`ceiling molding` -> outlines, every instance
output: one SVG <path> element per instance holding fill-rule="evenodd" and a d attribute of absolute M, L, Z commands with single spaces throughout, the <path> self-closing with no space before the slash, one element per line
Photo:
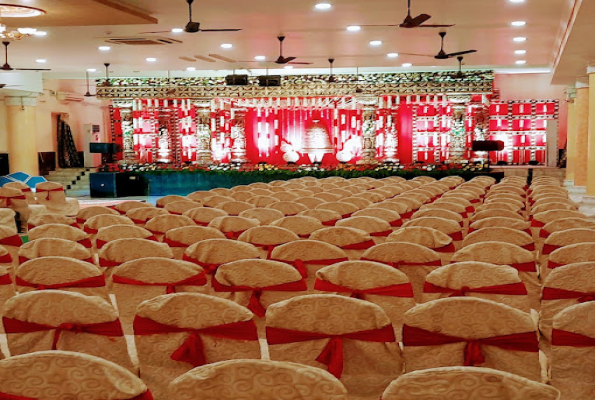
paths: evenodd
<path fill-rule="evenodd" d="M 117 1 L 111 0 L 91 0 L 97 3 L 110 7 L 118 11 L 123 12 L 142 19 L 146 20 L 148 24 L 157 24 L 158 20 L 147 13 L 143 11 L 136 9 L 132 8 Z"/>

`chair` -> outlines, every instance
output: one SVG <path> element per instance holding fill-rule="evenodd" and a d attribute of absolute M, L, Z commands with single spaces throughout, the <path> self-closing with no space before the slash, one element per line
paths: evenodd
<path fill-rule="evenodd" d="M 576 211 L 579 209 L 574 205 L 561 202 L 550 202 L 548 203 L 543 203 L 536 205 L 534 204 L 531 208 L 531 214 L 539 214 L 537 213 L 553 210 L 569 210 Z"/>
<path fill-rule="evenodd" d="M 317 209 L 311 209 L 298 213 L 298 216 L 302 216 L 311 217 L 318 219 L 325 226 L 335 226 L 336 222 L 342 219 L 341 214 L 336 211 L 325 209 L 321 209 L 315 208 Z"/>
<path fill-rule="evenodd" d="M 262 208 L 253 208 L 241 212 L 238 216 L 243 218 L 254 219 L 259 220 L 261 225 L 267 225 L 278 219 L 283 218 L 284 214 L 279 211 L 274 209 Z"/>
<path fill-rule="evenodd" d="M 344 197 L 338 194 L 337 194 L 326 192 L 320 192 L 322 193 L 317 193 L 312 196 L 314 198 L 322 200 L 325 202 L 335 202 L 340 200 L 340 199 Z"/>
<path fill-rule="evenodd" d="M 76 216 L 76 222 L 80 225 L 78 226 L 82 228 L 86 221 L 90 218 L 97 215 L 121 215 L 118 211 L 107 207 L 99 206 L 91 206 L 81 209 Z"/>
<path fill-rule="evenodd" d="M 239 201 L 228 201 L 230 202 L 225 202 L 217 204 L 215 208 L 221 209 L 227 212 L 231 216 L 238 216 L 241 212 L 252 209 L 256 208 L 256 206 L 247 202 Z"/>
<path fill-rule="evenodd" d="M 310 234 L 317 230 L 322 229 L 324 226 L 321 221 L 313 217 L 301 216 L 288 216 L 290 217 L 285 217 L 272 222 L 270 225 L 284 228 L 289 230 L 297 234 L 301 238 L 308 238 Z"/>
<path fill-rule="evenodd" d="M 167 399 L 167 387 L 176 378 L 196 367 L 216 362 L 234 359 L 260 359 L 260 349 L 256 327 L 253 320 L 253 314 L 247 309 L 227 300 L 196 293 L 177 293 L 161 296 L 145 301 L 138 306 L 134 323 L 135 341 L 140 363 L 140 374 L 156 399 Z"/>
<path fill-rule="evenodd" d="M 19 232 L 19 227 L 17 227 L 16 222 L 16 214 L 13 210 L 5 208 L 0 208 L 0 227 L 6 228 L 10 230 L 15 233 Z"/>
<path fill-rule="evenodd" d="M 314 209 L 319 205 L 323 204 L 327 201 L 318 198 L 310 197 L 302 197 L 294 200 L 297 203 L 299 203 L 305 206 L 309 209 Z"/>
<path fill-rule="evenodd" d="M 393 232 L 392 228 L 389 223 L 379 218 L 366 216 L 357 216 L 337 221 L 335 226 L 340 227 L 347 227 L 360 229 L 368 233 L 372 238 L 375 244 L 380 244 L 385 242 L 387 237 Z"/>
<path fill-rule="evenodd" d="M 396 212 L 381 208 L 367 208 L 353 213 L 353 217 L 358 217 L 362 216 L 373 217 L 381 219 L 389 223 L 392 228 L 397 228 L 403 225 L 403 222 L 400 215 Z"/>
<path fill-rule="evenodd" d="M 213 208 L 199 207 L 201 208 L 196 208 L 186 211 L 183 215 L 188 217 L 192 219 L 197 225 L 204 226 L 208 226 L 211 221 L 217 217 L 221 217 L 228 216 L 228 213 L 224 211 L 219 209 Z"/>
<path fill-rule="evenodd" d="M 386 196 L 370 191 L 372 190 L 366 190 L 368 191 L 353 194 L 351 197 L 362 198 L 374 202 L 372 203 L 377 203 L 382 201 L 386 199 Z M 337 199 L 336 201 L 340 200 L 341 199 Z M 333 200 L 328 200 L 331 201 Z"/>
<path fill-rule="evenodd" d="M 235 216 L 226 216 L 222 217 L 218 217 L 214 219 L 209 223 L 209 227 L 217 229 L 223 233 L 228 239 L 237 239 L 241 234 L 249 229 L 260 225 L 260 221 L 256 219 L 252 219 Z"/>
<path fill-rule="evenodd" d="M 217 195 L 224 196 L 228 196 L 232 194 L 232 193 L 231 189 L 225 188 L 215 188 L 208 191 L 210 192 Z"/>
<path fill-rule="evenodd" d="M 539 238 L 540 230 L 548 223 L 553 221 L 557 219 L 566 218 L 581 218 L 586 219 L 587 217 L 583 214 L 577 211 L 571 210 L 551 210 L 542 212 L 532 215 L 531 222 L 531 229 L 533 233 L 534 238 L 537 239 Z"/>
<path fill-rule="evenodd" d="M 213 208 L 217 206 L 219 204 L 225 202 L 231 201 L 235 201 L 236 200 L 231 197 L 225 196 L 215 194 L 209 197 L 207 197 L 202 200 L 204 208 L 205 207 L 209 207 Z"/>
<path fill-rule="evenodd" d="M 295 216 L 300 212 L 308 210 L 308 209 L 305 205 L 291 201 L 280 201 L 267 205 L 266 208 L 276 209 L 281 212 L 286 216 Z"/>
<path fill-rule="evenodd" d="M 595 369 L 592 359 L 595 357 L 595 328 L 592 317 L 595 310 L 595 302 L 580 303 L 565 309 L 556 315 L 553 321 L 551 363 L 551 384 L 561 391 L 561 400 L 592 400 L 595 393 L 595 384 L 592 379 Z"/>
<path fill-rule="evenodd" d="M 408 220 L 413 213 L 410 213 L 412 209 L 410 205 L 404 202 L 394 201 L 390 201 L 386 200 L 379 203 L 375 203 L 365 208 L 370 209 L 378 208 L 380 209 L 384 209 L 395 212 L 400 215 L 402 220 L 406 214 Z"/>
<path fill-rule="evenodd" d="M 581 228 L 588 229 L 595 229 L 595 222 L 584 218 L 561 218 L 552 221 L 548 223 L 540 230 L 539 237 L 545 239 L 551 235 L 552 233 L 569 229 Z"/>
<path fill-rule="evenodd" d="M 149 230 L 159 241 L 163 241 L 166 232 L 172 229 L 189 226 L 197 226 L 193 219 L 187 216 L 183 215 L 176 215 L 168 214 L 166 215 L 158 215 L 147 221 L 145 225 L 145 229 Z"/>
<path fill-rule="evenodd" d="M 176 260 L 182 260 L 186 249 L 192 245 L 203 240 L 212 239 L 225 239 L 225 235 L 215 228 L 200 226 L 184 226 L 186 227 L 175 228 L 167 231 L 163 240 L 171 249 Z"/>
<path fill-rule="evenodd" d="M 461 248 L 463 237 L 463 227 L 458 223 L 452 220 L 436 217 L 421 217 L 406 222 L 402 227 L 411 227 L 415 226 L 428 227 L 438 230 L 452 238 L 456 250 Z"/>
<path fill-rule="evenodd" d="M 355 212 L 359 211 L 358 207 L 352 204 L 338 201 L 334 202 L 330 202 L 324 203 L 316 207 L 316 209 L 328 210 L 336 212 L 341 215 L 341 218 L 348 218 Z"/>
<path fill-rule="evenodd" d="M 511 243 L 529 251 L 534 252 L 536 249 L 532 236 L 525 232 L 505 227 L 488 227 L 473 232 L 466 236 L 463 242 L 463 247 L 466 247 L 476 243 L 491 241 Z"/>
<path fill-rule="evenodd" d="M 144 383 L 134 374 L 122 367 L 102 358 L 80 353 L 61 351 L 39 351 L 34 353 L 17 356 L 0 361 L 0 397 L 7 399 L 75 399 L 98 400 L 112 399 L 131 400 L 153 400 L 151 394 Z"/>
<path fill-rule="evenodd" d="M 15 285 L 18 293 L 25 293 L 40 290 L 56 290 L 79 293 L 88 296 L 97 296 L 109 302 L 110 300 L 106 286 L 105 278 L 102 272 L 98 267 L 91 263 L 67 257 L 57 256 L 49 256 L 33 259 L 23 263 L 16 269 L 15 278 Z"/>
<path fill-rule="evenodd" d="M 409 219 L 413 213 L 419 209 L 424 203 L 416 198 L 410 197 L 406 197 L 405 195 L 401 195 L 391 199 L 386 200 L 381 203 L 390 203 L 405 204 L 408 208 L 409 211 L 404 215 L 402 215 L 402 219 L 403 218 Z"/>
<path fill-rule="evenodd" d="M 187 195 L 186 198 L 192 200 L 190 201 L 194 201 L 202 203 L 203 199 L 213 196 L 213 193 L 208 191 L 196 191 Z"/>
<path fill-rule="evenodd" d="M 206 273 L 210 275 L 214 275 L 218 267 L 229 262 L 245 259 L 257 259 L 259 255 L 258 249 L 251 244 L 239 241 L 233 241 L 226 239 L 208 239 L 195 243 L 186 249 L 183 259 L 203 267 Z"/>
<path fill-rule="evenodd" d="M 411 372 L 401 376 L 391 383 L 382 395 L 382 400 L 478 400 L 482 399 L 499 400 L 559 400 L 560 392 L 556 388 L 524 378 L 520 376 L 488 368 L 466 367 L 444 367 Z"/>
<path fill-rule="evenodd" d="M 196 208 L 202 207 L 202 205 L 196 202 L 190 201 L 186 199 L 186 200 L 167 203 L 163 208 L 171 214 L 176 215 L 183 215 L 187 211 Z"/>
<path fill-rule="evenodd" d="M 488 217 L 476 221 L 471 223 L 468 230 L 468 234 L 473 232 L 484 228 L 499 227 L 504 227 L 522 231 L 528 234 L 532 234 L 530 227 L 530 223 L 522 219 L 511 218 L 505 217 Z"/>
<path fill-rule="evenodd" d="M 519 310 L 493 301 L 469 297 L 458 297 L 441 299 L 418 305 L 405 313 L 403 332 L 405 371 L 409 372 L 431 368 L 457 366 L 482 366 L 516 374 L 535 381 L 541 381 L 537 328 L 531 314 Z"/>
<path fill-rule="evenodd" d="M 482 211 L 473 214 L 470 218 L 470 222 L 471 224 L 482 219 L 499 217 L 502 218 L 516 219 L 518 220 L 525 221 L 525 217 L 517 212 L 512 211 L 504 209 L 490 209 Z"/>
<path fill-rule="evenodd" d="M 35 215 L 32 209 L 30 209 L 27 198 L 21 190 L 4 186 L 0 188 L 0 208 L 7 208 L 12 210 L 17 214 L 17 218 L 20 230 L 24 231 L 28 221 L 31 216 Z M 43 205 L 44 208 L 35 210 L 38 215 L 47 211 Z M 42 207 L 42 206 L 38 206 L 38 208 Z"/>
<path fill-rule="evenodd" d="M 289 400 L 348 400 L 347 392 L 344 386 L 330 374 L 320 369 L 294 363 L 263 360 L 230 360 L 207 365 L 198 368 L 184 374 L 170 384 L 167 398 L 171 400 L 195 399 L 210 400 L 276 400 L 280 399 Z"/>
<path fill-rule="evenodd" d="M 586 243 L 578 243 L 565 246 L 555 250 L 550 253 L 547 268 L 550 274 L 553 269 L 558 268 L 564 265 L 586 262 L 595 261 L 595 243 L 591 242 Z"/>
<path fill-rule="evenodd" d="M 230 194 L 230 198 L 231 197 L 238 201 L 246 202 L 249 198 L 253 197 L 252 193 L 248 190 L 246 191 L 234 191 Z"/>
<path fill-rule="evenodd" d="M 326 369 L 343 383 L 353 398 L 378 398 L 388 383 L 400 375 L 402 367 L 402 362 L 399 347 L 395 340 L 394 332 L 389 318 L 381 307 L 369 302 L 342 296 L 327 294 L 301 296 L 272 305 L 267 309 L 266 327 L 270 356 L 272 360 L 293 362 Z"/>
<path fill-rule="evenodd" d="M 417 244 L 437 252 L 443 265 L 448 264 L 456 250 L 451 237 L 444 233 L 432 228 L 420 226 L 413 226 L 409 227 L 404 227 L 397 230 L 387 237 L 386 242 L 403 242 Z"/>
<path fill-rule="evenodd" d="M 78 224 L 74 218 L 66 216 L 59 214 L 46 213 L 48 214 L 43 214 L 30 218 L 28 222 L 28 229 L 32 229 L 32 228 L 46 224 L 60 224 L 69 225 L 78 228 Z M 14 227 L 14 212 L 12 212 L 12 222 Z"/>
<path fill-rule="evenodd" d="M 274 248 L 280 245 L 294 241 L 299 240 L 299 236 L 293 232 L 287 229 L 275 226 L 257 226 L 247 230 L 240 235 L 237 240 L 243 242 L 249 243 L 258 248 L 260 259 L 268 259 Z"/>
<path fill-rule="evenodd" d="M 92 240 L 94 241 L 95 237 L 100 228 L 116 225 L 134 225 L 134 223 L 129 217 L 121 215 L 116 213 L 114 214 L 99 214 L 91 217 L 84 222 L 83 230 L 90 235 Z"/>
<path fill-rule="evenodd" d="M 522 208 L 519 204 L 515 204 L 510 202 L 492 202 L 488 203 L 484 203 L 483 205 L 477 207 L 476 210 L 478 212 L 489 210 L 506 210 L 516 212 L 522 215 Z"/>
<path fill-rule="evenodd" d="M 81 244 L 79 243 L 63 239 L 55 238 L 42 238 L 23 244 L 19 249 L 19 264 L 39 257 L 56 256 L 68 257 L 87 262 L 93 263 L 92 255 L 90 251 Z"/>
<path fill-rule="evenodd" d="M 113 268 L 126 262 L 149 257 L 159 257 L 173 259 L 173 252 L 167 244 L 151 240 L 135 238 L 125 238 L 107 242 L 99 252 L 99 266 L 105 268 L 104 272 L 107 278 L 111 277 Z"/>
<path fill-rule="evenodd" d="M 545 239 L 544 244 L 539 256 L 540 270 L 542 278 L 546 278 L 551 270 L 548 268 L 549 260 L 549 255 L 556 250 L 565 246 L 581 243 L 595 243 L 595 229 L 578 228 L 574 228 L 561 231 L 555 232 L 550 235 Z"/>
<path fill-rule="evenodd" d="M 344 250 L 350 260 L 358 260 L 366 250 L 374 246 L 375 244 L 370 235 L 363 230 L 355 228 L 345 227 L 327 227 L 314 232 L 310 235 L 310 239 L 331 244 Z"/>
<path fill-rule="evenodd" d="M 54 182 L 41 182 L 35 185 L 36 191 L 36 198 L 37 204 L 44 205 L 50 213 L 54 213 L 71 216 L 77 215 L 79 210 L 79 202 L 74 198 L 67 198 L 64 192 L 64 188 L 62 184 Z"/>
<path fill-rule="evenodd" d="M 360 260 L 373 261 L 385 264 L 397 269 L 406 274 L 411 282 L 416 301 L 421 300 L 421 295 L 426 275 L 435 269 L 441 267 L 442 265 L 439 253 L 417 244 L 402 242 L 387 242 L 375 246 L 365 251 Z"/>
<path fill-rule="evenodd" d="M 0 314 L 6 301 L 12 297 L 16 294 L 15 290 L 9 269 L 3 266 L 0 266 Z M 2 330 L 0 333 L 4 333 Z"/>
<path fill-rule="evenodd" d="M 74 351 L 100 357 L 113 362 L 127 369 L 134 371 L 120 323 L 117 312 L 107 301 L 95 296 L 86 296 L 78 293 L 55 290 L 45 290 L 20 294 L 8 300 L 5 305 L 2 319 L 10 352 L 13 356 L 48 350 Z"/>
<path fill-rule="evenodd" d="M 148 257 L 127 262 L 113 268 L 112 278 L 113 282 L 112 292 L 115 296 L 121 321 L 127 335 L 132 333 L 131 327 L 137 307 L 142 302 L 161 295 L 179 292 L 192 292 L 207 293 L 210 289 L 205 286 L 207 282 L 204 271 L 201 267 L 189 262 L 155 257 Z"/>
<path fill-rule="evenodd" d="M 156 200 L 156 207 L 159 208 L 164 208 L 167 204 L 180 201 L 195 201 L 187 197 L 176 195 L 167 195 Z M 201 206 L 200 202 L 196 202 L 197 206 Z"/>
<path fill-rule="evenodd" d="M 349 195 L 349 197 L 344 198 L 339 201 L 340 202 L 348 203 L 351 204 L 355 206 L 360 210 L 372 205 L 374 203 L 370 201 L 363 198 L 357 197 L 351 197 L 351 195 Z"/>
<path fill-rule="evenodd" d="M 118 239 L 137 238 L 157 241 L 157 238 L 148 230 L 135 225 L 114 225 L 105 227 L 99 229 L 96 236 L 96 248 L 100 249 L 107 243 Z"/>
<path fill-rule="evenodd" d="M 141 201 L 123 201 L 123 202 L 116 204 L 114 207 L 115 210 L 124 215 L 130 210 L 137 208 L 155 208 L 152 204 Z"/>
<path fill-rule="evenodd" d="M 446 210 L 454 213 L 460 215 L 462 219 L 467 219 L 469 215 L 469 211 L 468 209 L 472 204 L 468 201 L 462 198 L 469 206 L 461 204 L 456 201 L 452 200 L 440 200 L 440 199 L 429 204 L 426 204 L 421 207 L 419 211 L 426 210 Z"/>
<path fill-rule="evenodd" d="M 413 214 L 411 220 L 424 217 L 436 217 L 451 220 L 457 223 L 462 227 L 464 227 L 465 223 L 464 219 L 461 214 L 441 208 L 436 208 L 434 207 L 430 208 L 426 208 L 422 207 L 422 208 Z"/>
<path fill-rule="evenodd" d="M 46 224 L 34 228 L 29 231 L 28 234 L 29 241 L 31 241 L 43 238 L 59 238 L 79 243 L 88 249 L 92 248 L 92 243 L 88 234 L 77 228 L 68 225 L 58 224 Z M 1 239 L 0 244 L 3 244 Z"/>
<path fill-rule="evenodd" d="M 126 216 L 132 220 L 137 226 L 144 228 L 147 221 L 157 216 L 162 215 L 167 215 L 169 214 L 167 210 L 161 208 L 149 207 L 144 208 L 135 208 L 130 210 L 126 212 Z"/>
<path fill-rule="evenodd" d="M 346 261 L 322 268 L 316 274 L 315 289 L 324 292 L 343 295 L 371 302 L 381 307 L 391 319 L 397 341 L 401 341 L 401 333 L 403 322 L 403 316 L 406 311 L 416 305 L 413 295 L 413 289 L 408 277 L 400 271 L 384 264 L 370 261 Z"/>
<path fill-rule="evenodd" d="M 261 208 L 268 207 L 268 206 L 279 202 L 279 200 L 270 196 L 271 195 L 258 195 L 252 197 L 245 201 L 247 202 L 254 205 L 256 207 Z"/>
<path fill-rule="evenodd" d="M 452 259 L 452 262 L 459 262 L 474 261 L 502 265 L 506 265 L 515 268 L 526 287 L 531 305 L 532 309 L 539 310 L 539 303 L 541 286 L 539 281 L 537 268 L 534 255 L 531 251 L 524 249 L 517 245 L 503 242 L 493 241 L 486 241 L 469 245 L 456 252 Z"/>
<path fill-rule="evenodd" d="M 300 195 L 287 191 L 283 191 L 281 192 L 277 192 L 272 194 L 271 197 L 273 197 L 279 199 L 280 201 L 284 201 L 291 202 L 300 197 Z M 301 189 L 296 189 L 299 190 Z"/>
<path fill-rule="evenodd" d="M 531 307 L 529 301 L 526 288 L 518 273 L 514 268 L 507 266 L 474 261 L 454 263 L 437 269 L 427 275 L 422 297 L 424 303 L 434 300 L 452 297 L 463 297 L 467 296 L 489 300 L 504 304 L 525 312 L 530 312 Z"/>
<path fill-rule="evenodd" d="M 0 244 L 5 250 L 4 254 L 8 254 L 6 258 L 10 257 L 12 261 L 11 266 L 10 264 L 9 269 L 12 273 L 18 265 L 18 253 L 19 249 L 22 244 L 22 240 L 20 236 L 13 230 L 4 226 L 0 226 Z M 4 262 L 0 261 L 0 263 L 6 263 L 6 259 Z"/>
<path fill-rule="evenodd" d="M 287 243 L 276 247 L 272 252 L 270 258 L 271 260 L 283 262 L 291 265 L 296 268 L 302 277 L 306 279 L 309 289 L 313 289 L 315 278 L 315 274 L 320 268 L 337 263 L 337 262 L 348 261 L 348 257 L 344 250 L 330 244 L 313 240 L 300 240 Z"/>

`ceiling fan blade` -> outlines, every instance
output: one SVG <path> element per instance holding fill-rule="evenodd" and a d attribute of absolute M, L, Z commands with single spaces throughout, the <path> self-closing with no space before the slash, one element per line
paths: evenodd
<path fill-rule="evenodd" d="M 51 69 L 42 69 L 26 68 L 14 68 L 14 70 L 27 71 L 51 71 Z"/>
<path fill-rule="evenodd" d="M 429 57 L 433 58 L 435 56 L 433 55 L 424 54 L 412 53 L 406 53 L 400 52 L 397 54 L 402 55 L 420 56 L 423 57 Z"/>
<path fill-rule="evenodd" d="M 235 32 L 240 31 L 243 29 L 200 29 L 200 32 Z"/>
<path fill-rule="evenodd" d="M 397 27 L 401 25 L 397 24 L 392 24 L 390 25 L 360 25 L 358 26 L 365 27 Z"/>
<path fill-rule="evenodd" d="M 167 33 L 171 33 L 171 31 L 153 31 L 151 32 L 139 32 L 139 34 L 156 34 Z"/>
<path fill-rule="evenodd" d="M 288 57 L 281 59 L 277 60 L 280 61 L 282 61 L 283 64 L 289 63 L 296 59 L 298 57 Z"/>
<path fill-rule="evenodd" d="M 455 24 L 451 24 L 449 25 L 420 25 L 417 27 L 426 28 L 445 28 L 455 26 Z"/>
<path fill-rule="evenodd" d="M 420 25 L 431 18 L 431 16 L 427 14 L 420 14 L 420 15 L 416 17 L 411 20 L 411 24 L 415 26 L 419 26 Z"/>
<path fill-rule="evenodd" d="M 448 57 L 450 58 L 455 57 L 461 55 L 473 53 L 477 52 L 477 50 L 466 50 L 468 51 L 464 51 L 452 53 L 447 54 Z"/>
<path fill-rule="evenodd" d="M 289 62 L 286 64 L 299 65 L 310 65 L 313 63 L 307 62 Z"/>

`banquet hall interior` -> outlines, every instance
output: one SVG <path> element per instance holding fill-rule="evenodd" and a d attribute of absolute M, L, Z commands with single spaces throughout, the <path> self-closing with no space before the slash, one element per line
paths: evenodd
<path fill-rule="evenodd" d="M 0 146 L 0 400 L 594 400 L 595 396 L 595 94 L 595 47 L 590 41 L 595 25 L 595 2 L 584 0 L 253 0 L 0 0 Z"/>

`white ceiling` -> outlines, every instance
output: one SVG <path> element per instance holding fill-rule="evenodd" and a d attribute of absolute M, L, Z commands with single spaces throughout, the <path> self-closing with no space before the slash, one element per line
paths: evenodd
<path fill-rule="evenodd" d="M 395 59 L 385 57 L 388 52 L 436 54 L 440 43 L 437 29 L 364 28 L 355 33 L 345 31 L 348 25 L 363 24 L 399 24 L 406 15 L 406 0 L 328 0 L 334 7 L 328 11 L 314 11 L 315 0 L 196 0 L 194 7 L 194 20 L 201 22 L 202 28 L 243 28 L 239 33 L 162 34 L 180 40 L 182 44 L 159 46 L 138 46 L 114 45 L 109 53 L 97 50 L 107 37 L 137 36 L 139 32 L 163 30 L 184 26 L 187 21 L 187 5 L 185 0 L 76 0 L 89 5 L 72 10 L 68 25 L 80 23 L 91 24 L 96 13 L 99 23 L 105 23 L 105 13 L 92 11 L 91 4 L 121 3 L 140 8 L 158 20 L 159 24 L 138 24 L 143 18 L 130 16 L 131 25 L 57 26 L 44 26 L 44 18 L 49 21 L 60 5 L 73 0 L 22 0 L 10 2 L 45 8 L 48 15 L 36 18 L 34 27 L 48 32 L 48 36 L 26 38 L 11 45 L 9 61 L 13 67 L 41 67 L 34 60 L 42 57 L 49 61 L 43 66 L 53 70 L 47 77 L 80 77 L 87 68 L 98 68 L 97 76 L 102 76 L 103 62 L 110 62 L 115 76 L 155 75 L 184 70 L 188 66 L 197 67 L 196 75 L 204 73 L 221 75 L 234 68 L 265 68 L 267 64 L 198 61 L 194 63 L 180 60 L 180 56 L 206 55 L 214 53 L 238 60 L 252 60 L 255 55 L 266 55 L 268 60 L 278 57 L 277 34 L 287 35 L 284 56 L 298 56 L 300 61 L 313 62 L 312 68 L 328 68 L 328 57 L 334 57 L 337 69 L 363 67 L 367 70 L 381 70 L 396 71 L 422 69 L 456 69 L 456 59 L 440 61 L 431 58 L 402 55 Z M 447 52 L 475 49 L 479 52 L 465 57 L 465 68 L 517 68 L 516 60 L 525 59 L 528 63 L 520 68 L 529 69 L 552 67 L 575 0 L 530 0 L 517 4 L 504 0 L 412 0 L 412 14 L 428 13 L 434 17 L 426 23 L 456 25 L 448 30 L 445 46 Z M 4 18 L 8 27 L 26 24 L 23 20 Z M 526 27 L 510 27 L 510 21 L 526 20 Z M 512 41 L 515 36 L 526 36 L 528 41 L 519 44 Z M 383 40 L 382 47 L 371 47 L 368 43 L 372 40 Z M 516 49 L 528 50 L 524 57 L 513 54 Z M 234 47 L 228 50 L 220 48 L 221 43 L 231 43 Z M 159 60 L 152 64 L 144 60 L 148 57 L 155 57 Z M 413 63 L 413 68 L 401 68 L 404 62 Z M 290 73 L 306 72 L 297 66 Z M 117 23 L 127 23 L 121 17 Z"/>

